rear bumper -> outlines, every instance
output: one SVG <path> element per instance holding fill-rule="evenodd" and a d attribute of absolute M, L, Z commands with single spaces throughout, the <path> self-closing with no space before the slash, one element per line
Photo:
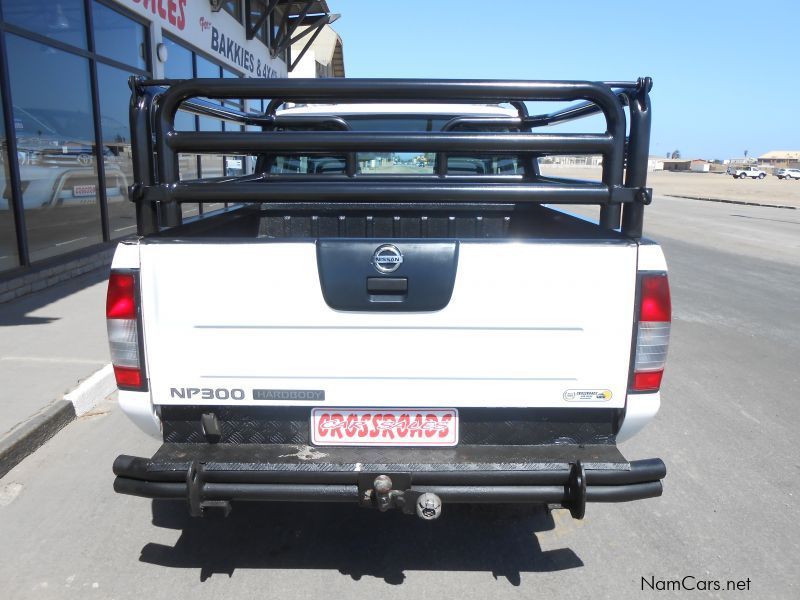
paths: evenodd
<path fill-rule="evenodd" d="M 422 494 L 435 493 L 443 503 L 543 503 L 568 508 L 575 518 L 582 518 L 586 502 L 621 502 L 661 496 L 666 467 L 660 458 L 627 462 L 614 445 L 486 446 L 461 446 L 454 448 L 337 448 L 268 444 L 165 444 L 151 459 L 121 455 L 114 462 L 114 489 L 119 493 L 149 498 L 188 500 L 191 514 L 199 516 L 209 507 L 226 507 L 233 500 L 266 501 L 352 502 L 383 509 L 394 507 L 413 513 L 413 501 Z M 375 483 L 379 475 L 389 476 L 392 491 L 381 490 Z"/>

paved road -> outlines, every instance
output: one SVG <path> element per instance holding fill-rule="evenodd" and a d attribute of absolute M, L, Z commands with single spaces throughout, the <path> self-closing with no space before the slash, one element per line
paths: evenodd
<path fill-rule="evenodd" d="M 453 507 L 440 521 L 430 524 L 398 514 L 380 514 L 346 506 L 238 506 L 228 521 L 190 521 L 182 508 L 112 494 L 110 464 L 119 452 L 149 454 L 158 444 L 141 436 L 110 401 L 71 425 L 0 481 L 0 578 L 4 598 L 370 598 L 634 598 L 671 595 L 642 589 L 642 578 L 750 579 L 750 591 L 683 593 L 680 597 L 742 597 L 778 599 L 799 597 L 797 560 L 800 531 L 798 508 L 798 357 L 800 353 L 800 215 L 797 211 L 661 199 L 648 211 L 647 231 L 662 241 L 671 265 L 675 318 L 662 412 L 646 432 L 622 447 L 628 457 L 662 456 L 670 469 L 663 498 L 624 505 L 589 505 L 586 520 L 574 523 L 563 511 Z"/>
<path fill-rule="evenodd" d="M 104 321 L 106 274 L 98 270 L 47 289 L 4 304 L 0 308 L 0 394 L 3 404 L 0 413 L 0 437 L 72 390 L 83 380 L 109 362 L 109 354 Z M 75 340 L 75 332 L 81 332 L 81 340 Z"/>

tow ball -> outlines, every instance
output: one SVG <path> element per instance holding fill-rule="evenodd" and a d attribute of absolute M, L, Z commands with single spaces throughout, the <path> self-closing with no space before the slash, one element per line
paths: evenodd
<path fill-rule="evenodd" d="M 438 495 L 428 492 L 417 492 L 407 486 L 405 490 L 393 489 L 395 484 L 389 475 L 381 474 L 376 476 L 369 487 L 363 486 L 361 494 L 361 505 L 375 507 L 383 513 L 392 508 L 397 508 L 408 514 L 415 514 L 423 520 L 435 520 L 442 514 L 442 501 Z M 410 484 L 410 478 L 402 476 L 395 476 L 401 480 L 409 480 L 402 483 Z"/>
<path fill-rule="evenodd" d="M 433 520 L 438 518 L 442 511 L 442 503 L 438 495 L 427 492 L 422 494 L 417 498 L 416 507 L 416 512 L 418 516 L 424 520 Z"/>

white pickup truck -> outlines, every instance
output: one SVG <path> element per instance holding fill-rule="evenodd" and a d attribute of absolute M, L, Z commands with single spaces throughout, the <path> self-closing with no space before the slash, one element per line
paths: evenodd
<path fill-rule="evenodd" d="M 187 501 L 194 516 L 241 501 L 348 501 L 383 510 L 396 508 L 428 520 L 437 518 L 448 503 L 521 502 L 568 508 L 575 518 L 583 518 L 586 502 L 618 502 L 660 496 L 666 469 L 661 459 L 626 460 L 616 446 L 636 433 L 656 415 L 670 329 L 670 300 L 665 261 L 658 244 L 642 238 L 643 210 L 652 197 L 646 179 L 650 124 L 649 77 L 632 83 L 384 80 L 191 80 L 176 82 L 133 80 L 132 122 L 139 238 L 121 242 L 113 259 L 106 315 L 121 408 L 140 428 L 164 442 L 153 458 L 120 455 L 113 465 L 117 493 Z M 254 174 L 200 181 L 181 181 L 177 154 L 197 152 L 253 156 Z M 537 159 L 545 155 L 603 154 L 603 181 L 584 181 L 542 176 Z M 258 131 L 184 132 L 173 129 L 177 108 L 244 124 Z M 608 130 L 601 134 L 542 133 L 540 127 L 598 113 L 605 116 Z M 238 113 L 199 98 L 265 98 L 265 113 Z M 181 202 L 231 202 L 224 210 L 182 223 Z M 598 224 L 560 210 L 576 203 L 600 206 Z M 538 101 L 576 101 L 555 112 L 532 116 L 528 107 Z M 626 144 L 626 107 L 630 116 L 629 140 Z"/>
<path fill-rule="evenodd" d="M 727 174 L 739 179 L 747 178 L 756 179 L 764 179 L 767 175 L 766 171 L 752 165 L 735 165 L 733 166 L 729 166 L 727 170 Z"/>

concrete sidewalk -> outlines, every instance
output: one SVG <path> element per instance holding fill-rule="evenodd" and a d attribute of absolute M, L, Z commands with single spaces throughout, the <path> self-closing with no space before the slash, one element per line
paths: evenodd
<path fill-rule="evenodd" d="M 0 477 L 78 414 L 90 409 L 93 403 L 115 390 L 110 368 L 104 315 L 107 269 L 102 268 L 64 283 L 4 304 L 0 304 Z"/>

